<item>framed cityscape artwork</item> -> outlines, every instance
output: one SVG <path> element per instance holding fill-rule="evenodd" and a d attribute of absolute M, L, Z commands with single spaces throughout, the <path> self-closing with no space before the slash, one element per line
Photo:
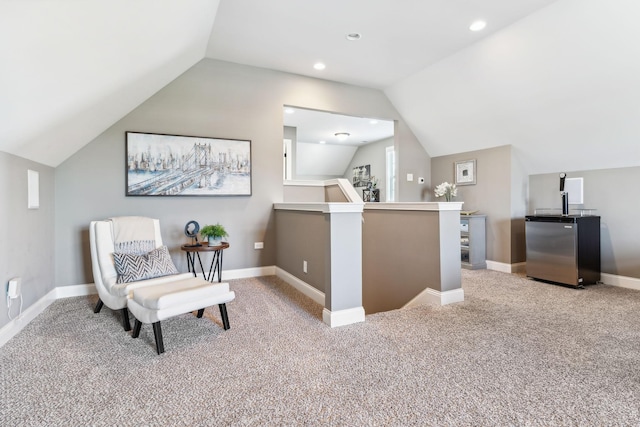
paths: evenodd
<path fill-rule="evenodd" d="M 204 137 L 169 135 L 126 131 L 126 196 L 250 196 L 252 191 L 251 178 L 251 141 Z"/>

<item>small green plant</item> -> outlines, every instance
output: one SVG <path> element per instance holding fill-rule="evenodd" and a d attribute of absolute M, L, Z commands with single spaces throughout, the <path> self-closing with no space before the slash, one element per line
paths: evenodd
<path fill-rule="evenodd" d="M 227 237 L 228 233 L 224 227 L 218 223 L 214 225 L 206 225 L 200 229 L 200 234 L 205 238 L 213 237 L 218 238 Z"/>

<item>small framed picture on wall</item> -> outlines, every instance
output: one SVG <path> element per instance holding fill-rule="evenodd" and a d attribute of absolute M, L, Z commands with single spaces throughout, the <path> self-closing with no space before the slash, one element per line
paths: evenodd
<path fill-rule="evenodd" d="M 458 185 L 471 185 L 476 184 L 476 161 L 474 158 L 473 160 L 457 161 L 454 166 L 455 184 Z"/>

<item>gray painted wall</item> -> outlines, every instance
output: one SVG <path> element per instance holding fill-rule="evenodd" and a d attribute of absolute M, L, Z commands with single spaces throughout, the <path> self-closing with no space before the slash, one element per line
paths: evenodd
<path fill-rule="evenodd" d="M 322 212 L 312 212 L 277 210 L 275 214 L 276 233 L 277 237 L 276 260 L 275 264 L 279 267 L 322 292 L 326 292 L 325 285 L 328 279 L 325 267 L 327 265 L 325 248 L 330 244 L 329 235 L 330 224 L 326 221 L 325 216 Z M 303 261 L 307 261 L 307 274 L 303 270 Z"/>
<path fill-rule="evenodd" d="M 188 220 L 198 220 L 201 224 L 219 222 L 227 227 L 231 246 L 224 254 L 224 270 L 275 265 L 273 203 L 282 201 L 283 193 L 282 178 L 283 104 L 359 116 L 384 118 L 399 121 L 400 132 L 396 131 L 396 144 L 420 159 L 421 174 L 429 172 L 429 158 L 384 94 L 380 91 L 214 60 L 205 59 L 168 85 L 75 154 L 56 169 L 56 281 L 58 286 L 92 282 L 88 244 L 88 225 L 91 220 L 120 215 L 149 215 L 160 219 L 163 236 L 179 269 L 186 272 L 186 262 L 178 247 L 187 241 L 182 229 Z M 252 140 L 253 181 L 253 196 L 247 197 L 125 197 L 125 149 L 124 134 L 126 130 L 171 134 L 246 139 Z M 255 241 L 264 241 L 264 250 L 252 249 Z M 406 193 L 409 199 L 412 192 L 410 188 Z M 400 173 L 404 171 L 400 162 Z"/>
<path fill-rule="evenodd" d="M 352 178 L 352 171 L 354 167 L 370 164 L 370 174 L 378 180 L 377 186 L 380 190 L 380 199 L 385 202 L 386 198 L 386 147 L 394 145 L 394 138 L 390 138 L 372 143 L 358 148 L 344 174 L 344 178 L 351 182 Z M 362 189 L 358 187 L 359 196 L 362 197 Z"/>
<path fill-rule="evenodd" d="M 22 277 L 23 312 L 55 287 L 54 282 L 54 205 L 55 201 L 54 182 L 54 169 L 50 167 L 9 154 L 0 151 L 0 225 L 0 286 L 2 298 L 0 304 L 0 328 L 9 323 L 5 298 L 8 281 L 14 277 Z M 39 172 L 39 195 L 40 209 L 27 209 L 27 173 L 29 169 Z M 18 313 L 20 300 L 16 299 L 12 306 L 11 314 L 14 318 Z"/>
<path fill-rule="evenodd" d="M 486 229 L 487 237 L 487 260 L 510 264 L 525 261 L 524 246 L 521 251 L 512 251 L 513 239 L 516 233 L 512 232 L 512 221 L 514 217 L 513 207 L 524 203 L 524 190 L 520 183 L 513 189 L 511 165 L 512 161 L 511 146 L 503 146 L 494 148 L 432 158 L 431 186 L 425 186 L 431 201 L 443 200 L 435 197 L 433 190 L 436 186 L 445 181 L 451 183 L 455 182 L 454 175 L 454 162 L 476 159 L 476 184 L 458 186 L 458 194 L 455 200 L 464 202 L 462 210 L 479 210 L 478 213 L 487 215 Z M 519 221 L 523 229 L 523 209 L 518 209 L 520 216 Z"/>
<path fill-rule="evenodd" d="M 362 250 L 363 256 L 363 305 L 367 314 L 401 308 L 427 288 L 441 292 L 457 289 L 461 286 L 460 249 L 459 241 L 460 225 L 458 211 L 425 211 L 376 209 L 374 204 L 367 204 L 364 211 Z"/>
<path fill-rule="evenodd" d="M 568 178 L 584 177 L 584 205 L 570 205 L 570 209 L 579 208 L 596 209 L 595 214 L 601 216 L 601 271 L 605 273 L 636 278 L 640 278 L 640 229 L 637 224 L 637 213 L 640 209 L 637 186 L 640 181 L 640 167 L 580 171 L 565 171 Z M 559 172 L 529 176 L 529 198 L 528 213 L 533 214 L 538 208 L 554 208 L 561 209 L 561 197 L 559 191 Z"/>

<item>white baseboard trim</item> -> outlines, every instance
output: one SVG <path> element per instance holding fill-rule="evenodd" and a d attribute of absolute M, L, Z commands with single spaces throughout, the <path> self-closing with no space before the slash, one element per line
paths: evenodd
<path fill-rule="evenodd" d="M 464 290 L 460 288 L 448 291 L 441 292 L 430 288 L 427 288 L 403 306 L 404 309 L 426 304 L 440 306 L 464 301 Z"/>
<path fill-rule="evenodd" d="M 363 307 L 356 307 L 348 309 L 335 311 L 331 311 L 326 308 L 323 309 L 323 322 L 333 328 L 348 325 L 365 321 L 365 312 Z"/>
<path fill-rule="evenodd" d="M 487 269 L 507 273 L 526 273 L 526 263 L 524 262 L 516 263 L 512 264 L 493 261 L 488 260 L 486 261 Z"/>
<path fill-rule="evenodd" d="M 263 267 L 258 267 L 241 269 L 231 270 L 222 270 L 222 280 L 225 281 L 229 280 L 247 278 L 254 277 L 269 276 L 276 275 L 276 266 L 265 266 Z"/>
<path fill-rule="evenodd" d="M 97 294 L 97 291 L 94 284 L 85 284 L 83 285 L 62 286 L 54 288 L 55 294 L 55 299 L 82 296 Z"/>
<path fill-rule="evenodd" d="M 25 310 L 16 318 L 0 329 L 0 347 L 1 347 L 18 333 L 57 299 L 57 288 L 52 290 Z"/>
<path fill-rule="evenodd" d="M 637 290 L 640 290 L 640 279 L 625 276 L 621 276 L 605 273 L 601 273 L 601 282 L 605 284 L 615 286 Z"/>
<path fill-rule="evenodd" d="M 59 286 L 52 290 L 39 300 L 26 309 L 21 315 L 0 329 L 0 348 L 18 333 L 30 322 L 40 314 L 51 304 L 57 299 L 82 296 L 96 294 L 97 292 L 94 284 L 83 284 L 79 285 Z M 228 280 L 271 275 L 275 275 L 276 266 L 269 266 L 265 267 L 261 267 L 223 271 L 222 279 Z M 322 303 L 324 306 L 324 294 L 322 297 Z"/>
<path fill-rule="evenodd" d="M 621 287 L 636 290 L 640 290 L 640 278 L 636 278 L 605 273 L 601 273 L 601 282 L 608 285 Z M 487 269 L 508 273 L 522 273 L 526 274 L 526 262 L 523 262 L 511 264 L 501 263 L 487 260 Z"/>
<path fill-rule="evenodd" d="M 286 282 L 297 290 L 310 298 L 317 303 L 323 306 L 325 305 L 325 294 L 312 286 L 296 277 L 284 270 L 278 267 L 275 267 L 275 275 Z"/>

